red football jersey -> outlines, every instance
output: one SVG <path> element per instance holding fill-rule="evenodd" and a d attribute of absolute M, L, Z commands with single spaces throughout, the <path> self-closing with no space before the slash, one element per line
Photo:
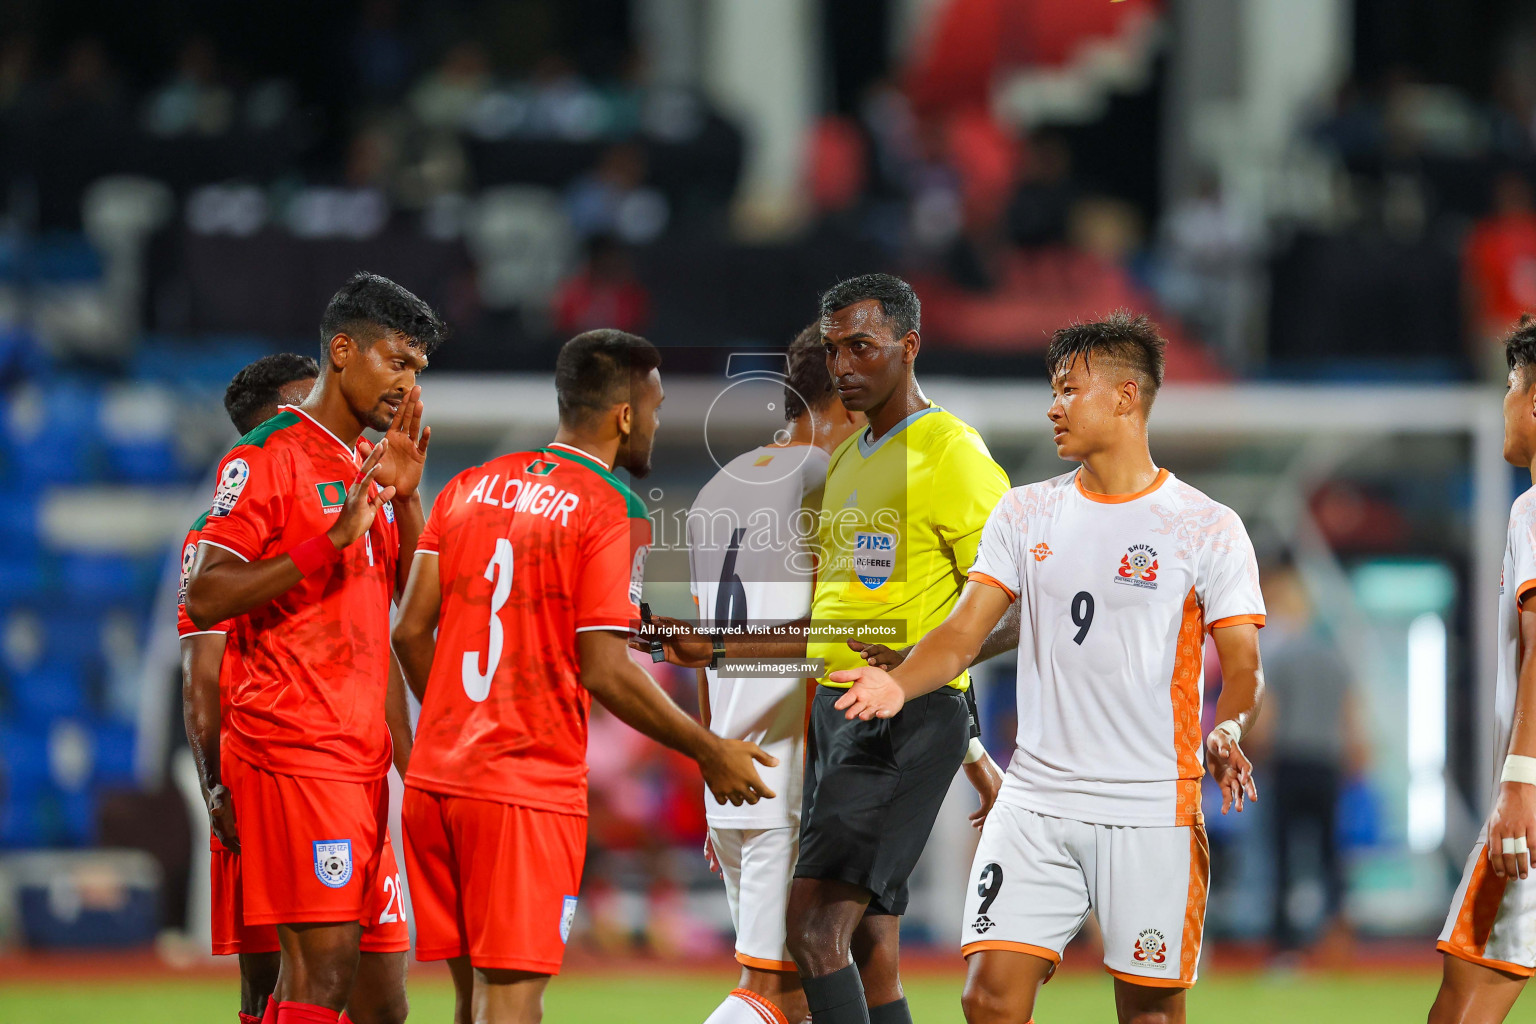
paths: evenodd
<path fill-rule="evenodd" d="M 178 593 L 177 624 L 179 638 L 204 634 L 226 635 L 226 646 L 221 660 L 219 677 L 220 731 L 220 745 L 223 745 L 228 721 L 227 712 L 230 685 L 238 659 L 234 645 L 227 640 L 232 621 L 218 623 L 206 630 L 199 630 L 186 613 L 185 604 L 188 578 L 203 527 L 208 517 L 205 512 L 193 525 L 186 537 L 181 553 L 181 572 Z M 224 846 L 217 836 L 210 833 L 210 849 L 216 851 L 223 850 Z"/>
<path fill-rule="evenodd" d="M 339 560 L 305 578 L 285 593 L 235 619 L 229 643 L 239 651 L 222 732 L 226 746 L 246 762 L 275 774 L 369 782 L 386 775 L 392 755 L 384 711 L 389 667 L 389 609 L 394 591 L 399 542 L 392 506 L 384 504 L 367 534 L 344 550 Z M 356 452 L 300 409 L 288 407 L 240 440 L 221 463 L 213 501 L 199 543 L 219 546 L 250 562 L 275 557 L 330 529 L 359 470 Z"/>
<path fill-rule="evenodd" d="M 643 564 L 652 536 L 644 504 L 599 461 L 568 445 L 506 455 L 456 476 L 438 496 L 416 550 L 439 556 L 441 603 L 435 652 L 406 782 L 424 790 L 579 815 L 587 814 L 587 722 L 591 696 L 580 683 L 576 634 L 591 629 L 629 630 L 637 617 Z"/>

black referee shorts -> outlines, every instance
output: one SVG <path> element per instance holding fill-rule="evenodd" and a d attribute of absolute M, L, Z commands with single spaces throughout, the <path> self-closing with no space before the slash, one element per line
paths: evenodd
<path fill-rule="evenodd" d="M 794 877 L 844 881 L 867 889 L 873 894 L 868 913 L 902 915 L 909 901 L 908 880 L 923 850 L 956 770 L 961 766 L 968 743 L 968 708 L 963 694 L 949 686 L 910 701 L 892 719 L 849 720 L 833 704 L 847 691 L 823 685 L 817 688 L 812 705 L 807 743 L 799 855 Z"/>

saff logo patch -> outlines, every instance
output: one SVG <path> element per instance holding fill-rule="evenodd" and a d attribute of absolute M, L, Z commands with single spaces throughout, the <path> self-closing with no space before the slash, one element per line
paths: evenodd
<path fill-rule="evenodd" d="M 862 584 L 870 590 L 876 590 L 889 580 L 894 570 L 895 556 L 898 539 L 896 534 L 859 531 L 855 533 L 853 563 L 855 573 Z"/>
<path fill-rule="evenodd" d="M 347 488 L 344 481 L 338 480 L 315 484 L 323 512 L 328 514 L 339 511 L 345 505 L 347 494 Z"/>
<path fill-rule="evenodd" d="M 578 901 L 577 897 L 573 895 L 564 895 L 559 927 L 562 943 L 567 942 L 573 925 Z"/>
<path fill-rule="evenodd" d="M 350 839 L 313 842 L 315 873 L 320 882 L 328 887 L 337 888 L 345 886 L 351 878 L 353 873 L 352 849 Z"/>
<path fill-rule="evenodd" d="M 1117 574 L 1113 579 L 1116 583 L 1126 584 L 1148 589 L 1155 589 L 1159 566 L 1157 552 L 1147 544 L 1136 544 L 1131 546 L 1122 558 Z"/>
<path fill-rule="evenodd" d="M 209 511 L 210 517 L 225 517 L 231 512 L 249 479 L 250 473 L 249 465 L 244 459 L 236 458 L 229 461 L 220 473 L 215 495 Z"/>

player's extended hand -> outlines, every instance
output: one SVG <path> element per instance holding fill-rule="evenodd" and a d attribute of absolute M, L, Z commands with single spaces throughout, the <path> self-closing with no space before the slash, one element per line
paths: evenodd
<path fill-rule="evenodd" d="M 848 646 L 862 657 L 867 664 L 889 670 L 901 664 L 905 659 L 911 648 L 893 649 L 881 644 L 871 644 L 856 640 L 849 640 Z"/>
<path fill-rule="evenodd" d="M 380 506 L 395 495 L 395 487 L 385 486 L 375 494 L 369 493 L 382 460 L 392 448 L 387 438 L 372 447 L 359 476 L 348 492 L 345 504 L 328 534 L 338 549 L 343 549 L 363 536 L 371 526 Z"/>
<path fill-rule="evenodd" d="M 219 784 L 209 788 L 206 799 L 211 829 L 213 833 L 227 849 L 237 854 L 240 850 L 239 839 L 232 796 L 225 785 Z"/>
<path fill-rule="evenodd" d="M 778 765 L 778 759 L 768 754 L 754 743 L 730 739 L 717 739 L 698 761 L 705 782 L 718 803 L 754 804 L 761 799 L 774 797 L 775 793 L 766 787 L 758 774 L 754 761 L 770 767 Z"/>
<path fill-rule="evenodd" d="M 900 685 L 882 668 L 869 665 L 860 668 L 835 671 L 828 676 L 832 682 L 852 684 L 846 693 L 837 700 L 833 707 L 845 711 L 846 720 L 857 718 L 866 721 L 875 718 L 885 719 L 894 716 L 905 703 L 906 696 Z"/>
<path fill-rule="evenodd" d="M 980 829 L 995 802 L 1001 787 L 1003 778 L 1000 768 L 988 754 L 973 763 L 963 765 L 963 769 L 968 779 L 977 792 L 980 802 L 979 808 L 968 817 L 974 828 Z"/>
<path fill-rule="evenodd" d="M 651 640 L 659 640 L 663 645 L 667 662 L 686 668 L 696 668 L 708 666 L 713 656 L 713 644 L 710 637 L 700 632 L 689 622 L 665 616 L 652 615 L 648 623 L 642 623 L 636 636 L 629 638 L 629 648 L 649 654 Z"/>
<path fill-rule="evenodd" d="M 1213 730 L 1206 740 L 1207 759 L 1213 778 L 1222 790 L 1222 813 L 1226 814 L 1231 809 L 1242 813 L 1245 798 L 1256 802 L 1258 797 L 1251 763 L 1237 742 L 1224 732 Z"/>
<path fill-rule="evenodd" d="M 415 495 L 422 477 L 430 436 L 430 427 L 422 427 L 424 406 L 420 399 L 421 390 L 419 386 L 413 386 L 397 408 L 383 440 L 388 446 L 388 451 L 379 465 L 376 480 L 381 486 L 393 486 L 397 496 L 405 500 Z"/>
<path fill-rule="evenodd" d="M 722 878 L 724 876 L 712 844 L 710 836 L 706 833 L 703 850 L 707 865 L 711 873 Z"/>
<path fill-rule="evenodd" d="M 1487 852 L 1492 868 L 1497 877 L 1527 879 L 1531 870 L 1531 850 L 1536 850 L 1536 785 L 1507 781 L 1500 784 L 1498 798 L 1488 823 Z M 1504 839 L 1518 841 L 1523 839 L 1528 852 L 1503 853 Z"/>

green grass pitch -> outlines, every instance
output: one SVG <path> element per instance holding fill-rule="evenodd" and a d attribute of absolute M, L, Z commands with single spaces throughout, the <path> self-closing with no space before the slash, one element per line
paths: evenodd
<path fill-rule="evenodd" d="M 1195 1024 L 1351 1024 L 1423 1020 L 1438 984 L 1438 972 L 1419 973 L 1299 974 L 1280 978 L 1252 975 L 1207 977 L 1190 995 L 1189 1020 Z M 207 979 L 93 982 L 83 975 L 78 982 L 38 984 L 10 981 L 0 985 L 0 1022 L 11 1024 L 160 1024 L 164 1022 L 234 1023 L 236 1008 L 234 982 Z M 574 973 L 555 979 L 546 998 L 546 1023 L 558 1024 L 700 1024 L 734 982 L 732 974 L 677 973 L 664 968 L 651 975 Z M 1035 1014 L 1038 1024 L 1114 1021 L 1111 980 L 1106 976 L 1075 972 L 1055 979 L 1044 988 Z M 960 976 L 922 974 L 909 980 L 906 987 L 916 1024 L 964 1024 L 959 1006 Z M 451 1024 L 451 988 L 439 977 L 425 977 L 412 982 L 410 1020 L 426 1024 Z M 1536 1006 L 1517 1006 L 1510 1021 L 1536 1021 Z"/>

